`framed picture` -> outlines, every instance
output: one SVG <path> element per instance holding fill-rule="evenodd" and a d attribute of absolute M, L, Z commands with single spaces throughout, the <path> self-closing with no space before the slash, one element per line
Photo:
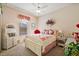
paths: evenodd
<path fill-rule="evenodd" d="M 33 22 L 31 25 L 32 28 L 35 28 L 36 26 L 35 22 L 34 24 Z"/>

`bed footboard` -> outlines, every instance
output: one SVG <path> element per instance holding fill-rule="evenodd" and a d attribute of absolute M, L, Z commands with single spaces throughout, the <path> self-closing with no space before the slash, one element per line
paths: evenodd
<path fill-rule="evenodd" d="M 41 50 L 42 46 L 36 43 L 29 39 L 27 39 L 26 38 L 25 43 L 26 48 L 28 48 L 37 55 L 40 56 L 42 55 L 42 50 L 41 52 L 42 48 Z"/>

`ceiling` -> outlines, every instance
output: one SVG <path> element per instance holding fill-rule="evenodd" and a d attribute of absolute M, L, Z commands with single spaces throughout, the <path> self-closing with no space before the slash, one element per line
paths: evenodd
<path fill-rule="evenodd" d="M 40 8 L 40 13 L 37 13 L 36 11 L 38 8 L 38 3 L 9 3 L 12 5 L 19 8 L 23 9 L 32 13 L 33 15 L 38 16 L 43 16 L 44 15 L 55 11 L 66 6 L 71 5 L 68 3 L 39 3 L 39 8 L 40 6 L 39 10 Z"/>

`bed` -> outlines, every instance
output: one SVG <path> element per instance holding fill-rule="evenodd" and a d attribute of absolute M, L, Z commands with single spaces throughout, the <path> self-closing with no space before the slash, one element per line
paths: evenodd
<path fill-rule="evenodd" d="M 37 55 L 40 56 L 45 54 L 52 48 L 56 46 L 56 36 L 52 35 L 33 35 L 26 37 L 25 42 L 25 47 L 29 49 Z"/>

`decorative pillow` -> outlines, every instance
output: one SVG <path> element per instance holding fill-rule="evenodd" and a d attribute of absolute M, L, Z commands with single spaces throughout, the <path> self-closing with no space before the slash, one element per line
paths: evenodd
<path fill-rule="evenodd" d="M 51 29 L 47 30 L 45 28 L 44 33 L 44 34 L 53 35 L 54 34 L 54 30 Z"/>
<path fill-rule="evenodd" d="M 49 31 L 50 36 L 51 35 L 55 34 L 54 33 L 54 32 L 51 28 Z"/>
<path fill-rule="evenodd" d="M 40 38 L 42 41 L 47 40 L 45 39 L 47 38 L 44 37 Z"/>

